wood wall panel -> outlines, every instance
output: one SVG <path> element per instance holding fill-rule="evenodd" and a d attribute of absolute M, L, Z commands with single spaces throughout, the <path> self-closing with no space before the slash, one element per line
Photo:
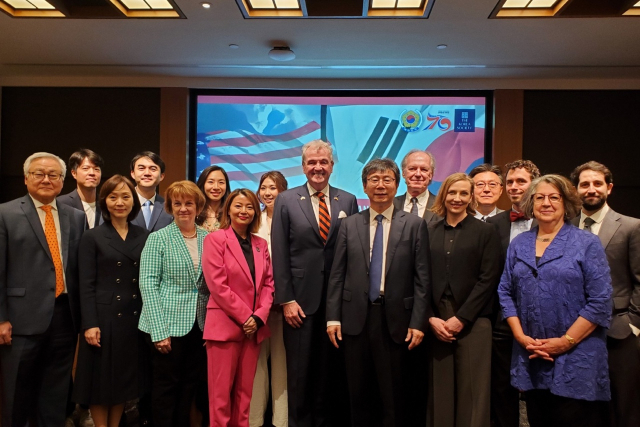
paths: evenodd
<path fill-rule="evenodd" d="M 188 159 L 187 155 L 188 139 L 188 102 L 189 90 L 186 88 L 161 88 L 160 95 L 160 155 L 166 165 L 165 179 L 162 184 L 162 192 L 173 182 L 187 179 L 187 165 Z"/>

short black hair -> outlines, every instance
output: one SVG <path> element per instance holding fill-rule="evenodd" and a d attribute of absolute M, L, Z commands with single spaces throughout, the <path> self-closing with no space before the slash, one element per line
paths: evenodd
<path fill-rule="evenodd" d="M 122 175 L 117 174 L 109 178 L 101 187 L 98 204 L 99 203 L 102 216 L 105 222 L 111 222 L 110 212 L 108 210 L 106 202 L 107 197 L 121 184 L 125 184 L 132 193 L 133 207 L 127 218 L 129 222 L 135 219 L 141 209 L 141 205 L 134 186 L 130 179 Z"/>
<path fill-rule="evenodd" d="M 492 165 L 488 163 L 484 163 L 472 169 L 469 173 L 469 177 L 473 178 L 477 175 L 481 173 L 487 172 L 491 172 L 498 176 L 500 181 L 500 184 L 503 185 L 503 179 L 502 172 L 499 166 L 496 165 Z"/>
<path fill-rule="evenodd" d="M 165 164 L 159 155 L 153 152 L 149 151 L 144 151 L 135 155 L 131 161 L 130 166 L 130 171 L 133 172 L 137 161 L 142 158 L 147 157 L 154 163 L 160 167 L 161 173 L 165 173 Z"/>
<path fill-rule="evenodd" d="M 366 186 L 368 177 L 371 173 L 380 172 L 384 172 L 388 170 L 392 171 L 394 175 L 396 182 L 396 188 L 399 184 L 400 174 L 397 164 L 391 159 L 387 158 L 383 158 L 381 159 L 374 159 L 368 162 L 363 168 L 361 175 L 363 186 Z"/>
<path fill-rule="evenodd" d="M 76 151 L 72 153 L 69 159 L 68 164 L 70 170 L 75 172 L 80 165 L 81 165 L 85 158 L 87 158 L 97 167 L 103 168 L 104 164 L 104 160 L 100 155 L 93 151 L 85 148 L 81 148 Z"/>

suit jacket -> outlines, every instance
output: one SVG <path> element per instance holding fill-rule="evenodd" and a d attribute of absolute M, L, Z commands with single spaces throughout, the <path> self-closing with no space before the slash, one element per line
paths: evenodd
<path fill-rule="evenodd" d="M 510 243 L 511 226 L 511 222 L 510 218 L 511 208 L 510 210 L 502 211 L 494 216 L 487 218 L 486 222 L 494 225 L 498 233 L 502 249 L 502 263 L 506 258 L 507 250 Z M 530 229 L 537 226 L 537 221 L 534 217 Z"/>
<path fill-rule="evenodd" d="M 387 244 L 384 293 L 385 299 L 385 313 L 390 334 L 393 340 L 400 344 L 404 342 L 408 327 L 426 332 L 430 302 L 431 282 L 429 239 L 426 222 L 416 216 L 394 208 Z M 367 318 L 369 283 L 368 279 L 370 264 L 370 210 L 368 209 L 343 220 L 336 241 L 334 262 L 330 277 L 327 294 L 327 321 L 341 321 L 343 334 L 356 335 L 361 334 Z"/>
<path fill-rule="evenodd" d="M 158 194 L 156 194 L 155 202 L 153 206 L 153 210 L 151 214 L 148 230 L 152 232 L 160 230 L 173 222 L 173 216 L 167 213 L 164 208 L 165 199 Z M 132 222 L 133 224 L 141 227 L 147 229 L 142 209 Z"/>
<path fill-rule="evenodd" d="M 444 250 L 445 228 L 445 218 L 429 225 L 429 233 L 431 252 L 433 285 L 432 304 L 438 317 L 437 306 L 448 284 L 458 307 L 456 314 L 458 318 L 472 323 L 480 316 L 489 316 L 493 310 L 492 302 L 500 279 L 500 245 L 497 233 L 492 225 L 476 219 L 469 215 L 456 226 L 457 234 L 454 244 L 454 253 L 450 260 L 449 273 L 446 268 L 446 255 Z"/>
<path fill-rule="evenodd" d="M 60 196 L 57 198 L 57 202 L 70 206 L 83 212 L 85 212 L 83 204 L 81 199 L 78 193 L 77 188 L 71 192 L 65 195 Z M 104 219 L 102 217 L 100 206 L 96 199 L 96 210 L 95 214 L 94 227 L 96 227 L 104 223 Z M 86 221 L 87 225 L 87 228 L 92 228 L 88 222 L 88 217 Z"/>
<path fill-rule="evenodd" d="M 123 322 L 137 326 L 142 305 L 139 289 L 139 279 L 140 257 L 149 233 L 146 229 L 130 224 L 126 240 L 122 239 L 109 221 L 96 228 L 86 231 L 81 239 L 79 259 L 80 294 L 82 318 L 82 329 L 97 327 L 105 328 L 105 323 L 117 322 L 120 328 Z"/>
<path fill-rule="evenodd" d="M 257 330 L 257 343 L 270 336 L 267 320 L 273 300 L 274 284 L 267 241 L 255 235 L 251 235 L 255 272 L 255 278 L 251 277 L 250 270 L 239 242 L 232 227 L 211 234 L 205 239 L 202 259 L 204 276 L 210 292 L 210 296 L 207 306 L 207 313 L 203 339 L 218 341 L 242 341 L 245 337 L 242 326 L 253 314 L 263 321 L 263 326 Z"/>
<path fill-rule="evenodd" d="M 425 211 L 423 215 L 423 219 L 428 223 L 437 221 L 442 218 L 437 215 L 429 210 L 433 205 L 435 201 L 436 196 L 429 191 L 429 195 Z M 407 192 L 405 194 L 395 197 L 393 203 L 395 209 L 400 210 L 404 210 Z"/>
<path fill-rule="evenodd" d="M 50 324 L 54 312 L 56 279 L 52 256 L 36 208 L 30 196 L 26 196 L 0 205 L 0 321 L 10 321 L 15 335 L 33 335 L 45 333 Z M 63 264 L 68 295 L 74 326 L 79 331 L 80 323 L 80 310 L 78 276 L 78 250 L 80 239 L 85 228 L 86 218 L 84 212 L 59 203 L 57 204 L 60 227 Z"/>
<path fill-rule="evenodd" d="M 306 182 L 301 186 L 280 193 L 276 199 L 272 224 L 271 242 L 275 288 L 275 303 L 279 304 L 295 300 L 306 314 L 313 315 L 318 309 L 325 291 L 325 284 L 328 279 L 334 256 L 334 244 L 342 220 L 340 212 L 347 216 L 357 213 L 358 209 L 355 196 L 347 192 L 331 186 L 329 192 L 331 215 L 331 224 L 326 245 L 322 242 Z"/>
<path fill-rule="evenodd" d="M 150 234 L 141 255 L 140 278 L 140 288 L 143 304 L 139 325 L 140 330 L 150 334 L 153 342 L 157 342 L 172 336 L 178 337 L 186 335 L 192 328 L 196 319 L 201 330 L 203 329 L 209 292 L 203 278 L 201 260 L 197 268 L 195 267 L 183 237 L 177 225 L 173 222 L 164 228 Z M 204 237 L 209 233 L 204 229 L 197 227 L 198 251 L 202 253 Z"/>
<path fill-rule="evenodd" d="M 613 316 L 608 333 L 610 337 L 617 339 L 624 339 L 632 333 L 629 323 L 640 329 L 640 219 L 621 215 L 610 208 L 602 222 L 598 236 L 605 250 L 611 272 L 611 278 L 613 290 L 613 303 L 614 307 Z M 580 215 L 572 221 L 574 225 L 579 226 Z"/>

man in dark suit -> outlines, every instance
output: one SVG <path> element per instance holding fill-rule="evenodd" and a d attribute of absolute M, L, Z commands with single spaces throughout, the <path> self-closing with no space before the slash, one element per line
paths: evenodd
<path fill-rule="evenodd" d="M 315 140 L 305 144 L 302 150 L 302 168 L 309 181 L 301 186 L 279 194 L 276 200 L 272 225 L 272 253 L 275 288 L 274 303 L 282 305 L 286 323 L 283 333 L 287 362 L 289 427 L 333 425 L 347 420 L 331 419 L 339 402 L 336 398 L 342 390 L 334 390 L 340 379 L 340 355 L 331 345 L 325 333 L 325 303 L 327 284 L 334 256 L 334 244 L 342 219 L 358 212 L 355 196 L 328 184 L 333 168 L 332 145 L 320 140 Z"/>
<path fill-rule="evenodd" d="M 91 229 L 98 225 L 103 223 L 99 205 L 97 202 L 97 189 L 101 180 L 101 173 L 104 162 L 101 156 L 91 150 L 83 148 L 75 152 L 70 156 L 68 164 L 69 168 L 74 179 L 76 180 L 77 188 L 68 194 L 58 197 L 57 201 L 82 211 L 87 215 L 87 228 Z"/>
<path fill-rule="evenodd" d="M 400 174 L 397 166 L 391 159 L 375 159 L 364 166 L 362 174 L 363 189 L 370 199 L 371 208 L 345 219 L 341 225 L 335 245 L 335 256 L 327 293 L 327 333 L 335 348 L 339 346 L 338 341 L 343 341 L 344 345 L 351 410 L 352 426 L 405 426 L 413 420 L 412 408 L 406 406 L 407 385 L 404 380 L 407 375 L 406 353 L 421 343 L 427 326 L 430 290 L 430 264 L 429 241 L 426 222 L 416 216 L 394 208 L 393 200 L 399 184 Z"/>
<path fill-rule="evenodd" d="M 430 210 L 435 200 L 435 195 L 428 191 L 428 187 L 432 180 L 435 170 L 435 161 L 433 156 L 430 152 L 413 149 L 406 154 L 401 163 L 402 175 L 405 180 L 407 188 L 406 194 L 395 197 L 393 204 L 396 209 L 412 213 L 424 219 L 427 223 L 436 221 L 440 218 Z"/>
<path fill-rule="evenodd" d="M 499 166 L 484 163 L 474 168 L 469 172 L 469 176 L 474 180 L 474 199 L 475 203 L 474 207 L 476 211 L 475 218 L 486 222 L 487 218 L 494 216 L 503 211 L 496 206 L 502 194 L 503 188 L 503 180 L 502 173 Z"/>
<path fill-rule="evenodd" d="M 612 175 L 609 169 L 601 163 L 590 161 L 576 168 L 571 175 L 571 180 L 576 187 L 583 204 L 581 215 L 573 220 L 574 224 L 597 235 L 605 249 L 611 272 L 613 292 L 613 315 L 608 333 L 607 342 L 612 397 L 610 410 L 612 427 L 636 427 L 640 425 L 640 263 L 640 219 L 620 215 L 608 206 L 607 199 L 613 188 Z"/>
<path fill-rule="evenodd" d="M 143 227 L 151 232 L 157 231 L 168 225 L 173 221 L 173 217 L 166 212 L 164 208 L 164 199 L 161 195 L 157 194 L 157 187 L 164 178 L 165 164 L 158 154 L 149 151 L 144 151 L 136 155 L 130 163 L 131 177 L 135 180 L 137 193 L 142 207 L 141 211 L 131 223 Z"/>
<path fill-rule="evenodd" d="M 24 426 L 28 421 L 43 426 L 60 426 L 64 424 L 69 383 L 80 322 L 77 258 L 80 238 L 85 228 L 85 213 L 55 201 L 62 188 L 66 167 L 60 157 L 47 153 L 35 153 L 24 162 L 24 172 L 28 195 L 0 205 L 0 362 L 2 373 L 2 426 Z"/>
<path fill-rule="evenodd" d="M 495 318 L 492 336 L 491 400 L 491 416 L 495 427 L 519 427 L 519 392 L 510 385 L 510 373 L 513 336 L 510 328 L 501 313 L 497 297 L 496 295 L 494 307 Z M 533 180 L 540 176 L 539 169 L 529 160 L 517 160 L 506 165 L 506 192 L 512 204 L 511 209 L 497 214 L 485 220 L 489 223 L 494 224 L 498 232 L 502 248 L 502 265 L 504 265 L 508 246 L 513 238 L 536 225 L 536 220 L 525 218 L 521 212 L 520 205 L 523 196 Z"/>

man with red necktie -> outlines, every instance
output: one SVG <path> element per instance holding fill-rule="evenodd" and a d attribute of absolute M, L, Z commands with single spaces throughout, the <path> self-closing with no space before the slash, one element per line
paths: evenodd
<path fill-rule="evenodd" d="M 513 342 L 513 336 L 509 326 L 502 316 L 496 294 L 495 303 L 496 318 L 493 329 L 491 388 L 491 418 L 495 427 L 519 427 L 519 392 L 510 385 L 510 377 L 511 357 Z M 540 176 L 539 168 L 529 160 L 517 160 L 505 165 L 506 174 L 505 178 L 507 194 L 512 204 L 511 209 L 500 213 L 492 217 L 486 218 L 488 223 L 494 224 L 499 234 L 502 248 L 502 262 L 504 262 L 509 244 L 516 236 L 537 225 L 536 220 L 525 217 L 520 208 L 523 196 L 533 180 Z"/>
<path fill-rule="evenodd" d="M 287 361 L 289 427 L 332 425 L 349 421 L 345 418 L 345 412 L 338 409 L 341 405 L 346 408 L 346 402 L 340 398 L 346 395 L 346 385 L 343 372 L 340 368 L 343 364 L 341 354 L 332 347 L 326 334 L 325 313 L 327 284 L 334 256 L 334 246 L 342 218 L 358 212 L 355 195 L 328 185 L 333 168 L 333 149 L 329 143 L 315 139 L 302 147 L 302 168 L 309 181 L 302 185 L 279 194 L 275 203 L 272 227 L 272 253 L 275 290 L 274 303 L 282 305 L 285 322 L 283 334 Z"/>
<path fill-rule="evenodd" d="M 24 163 L 24 172 L 28 195 L 0 205 L 0 357 L 3 381 L 2 425 L 11 426 L 36 425 L 45 426 L 64 426 L 68 390 L 80 322 L 80 316 L 77 259 L 79 241 L 85 227 L 86 217 L 84 212 L 55 201 L 62 188 L 66 169 L 64 161 L 53 154 L 41 152 L 30 156 Z"/>

